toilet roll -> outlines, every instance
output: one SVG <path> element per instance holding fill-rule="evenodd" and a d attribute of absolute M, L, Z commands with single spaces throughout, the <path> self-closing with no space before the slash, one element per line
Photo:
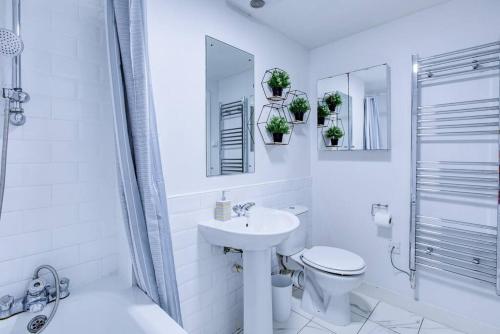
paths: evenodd
<path fill-rule="evenodd" d="M 392 224 L 392 217 L 390 213 L 386 211 L 379 211 L 375 213 L 374 217 L 374 221 L 377 226 L 386 227 L 390 227 Z"/>

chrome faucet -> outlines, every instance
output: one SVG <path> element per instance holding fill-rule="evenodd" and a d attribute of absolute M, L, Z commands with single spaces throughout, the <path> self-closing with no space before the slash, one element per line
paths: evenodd
<path fill-rule="evenodd" d="M 237 215 L 239 217 L 243 216 L 247 217 L 250 209 L 251 208 L 256 205 L 254 202 L 246 202 L 248 203 L 234 205 L 232 209 Z"/>
<path fill-rule="evenodd" d="M 57 297 L 57 289 L 46 282 L 44 279 L 37 277 L 32 280 L 29 284 L 26 294 L 22 297 L 16 298 L 10 295 L 6 295 L 0 298 L 0 321 L 22 312 L 29 312 L 34 313 L 42 311 L 48 303 L 55 301 Z M 61 278 L 59 281 L 60 299 L 65 298 L 70 294 L 69 289 L 69 284 L 70 280 L 67 278 Z"/>

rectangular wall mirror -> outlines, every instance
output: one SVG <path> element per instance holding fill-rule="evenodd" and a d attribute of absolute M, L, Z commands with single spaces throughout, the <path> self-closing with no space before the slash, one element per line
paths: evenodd
<path fill-rule="evenodd" d="M 318 80 L 317 87 L 318 113 L 323 112 L 325 116 L 324 120 L 318 117 L 318 147 L 322 150 L 338 150 L 343 151 L 366 150 L 390 150 L 390 70 L 388 64 L 383 64 Z"/>
<path fill-rule="evenodd" d="M 206 35 L 206 139 L 207 161 L 207 176 L 213 176 L 250 173 L 255 172 L 254 119 L 255 115 L 254 104 L 254 56 L 249 53 Z"/>

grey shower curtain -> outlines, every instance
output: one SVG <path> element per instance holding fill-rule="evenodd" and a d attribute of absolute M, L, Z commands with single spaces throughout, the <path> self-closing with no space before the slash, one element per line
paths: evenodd
<path fill-rule="evenodd" d="M 376 150 L 381 148 L 380 127 L 379 121 L 380 117 L 378 104 L 377 97 L 365 97 L 364 104 L 364 150 Z"/>
<path fill-rule="evenodd" d="M 130 248 L 133 268 L 136 284 L 175 320 L 182 325 L 171 240 L 166 198 L 157 134 L 156 120 L 150 80 L 144 0 L 107 0 L 107 28 L 114 110 L 115 132 L 121 200 Z"/>

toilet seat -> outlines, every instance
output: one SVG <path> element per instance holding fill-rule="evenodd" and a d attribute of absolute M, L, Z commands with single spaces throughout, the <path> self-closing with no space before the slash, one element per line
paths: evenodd
<path fill-rule="evenodd" d="M 324 246 L 316 246 L 304 251 L 300 256 L 300 258 L 304 264 L 316 269 L 332 274 L 345 276 L 358 275 L 364 273 L 366 269 L 366 265 L 363 259 L 358 255 L 343 249 Z"/>

